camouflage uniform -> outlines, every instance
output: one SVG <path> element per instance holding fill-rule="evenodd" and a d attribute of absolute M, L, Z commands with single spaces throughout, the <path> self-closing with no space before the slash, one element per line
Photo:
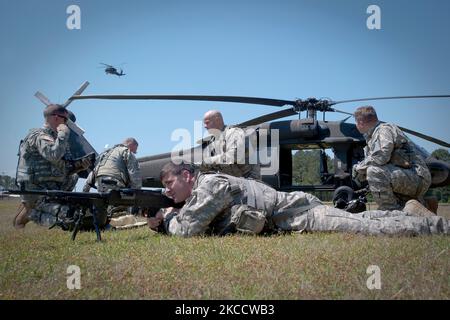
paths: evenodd
<path fill-rule="evenodd" d="M 126 145 L 118 144 L 102 153 L 99 157 L 93 172 L 88 177 L 85 187 L 82 191 L 88 191 L 89 185 L 93 185 L 95 180 L 98 192 L 107 192 L 111 190 L 117 190 L 123 188 L 129 188 L 140 189 L 142 186 L 142 181 L 140 173 L 139 163 L 134 155 Z M 108 206 L 108 212 L 109 216 L 117 216 L 122 214 L 128 210 L 128 207 L 118 206 Z"/>
<path fill-rule="evenodd" d="M 65 190 L 65 188 L 70 188 L 70 184 L 73 184 L 72 176 L 68 175 L 65 163 L 65 159 L 68 154 L 68 136 L 64 131 L 55 132 L 50 127 L 46 126 L 38 129 L 31 129 L 29 133 L 21 142 L 19 149 L 19 161 L 17 171 L 17 183 L 24 185 L 25 189 L 30 190 Z M 39 210 L 40 204 L 42 197 L 30 195 L 21 196 L 23 204 L 30 208 L 34 208 L 31 213 L 30 219 L 41 224 L 41 215 L 54 215 L 60 211 L 58 207 L 46 212 Z"/>
<path fill-rule="evenodd" d="M 205 234 L 211 234 L 222 235 L 232 231 L 231 226 L 236 230 L 252 234 L 257 234 L 266 231 L 334 231 L 360 233 L 369 235 L 392 234 L 408 235 L 441 233 L 448 234 L 449 230 L 449 221 L 442 217 L 436 216 L 426 218 L 414 216 L 402 211 L 383 211 L 377 210 L 354 214 L 335 208 L 323 205 L 319 199 L 312 195 L 301 192 L 279 192 L 259 181 L 233 177 L 228 175 L 220 174 L 201 174 L 197 176 L 191 195 L 181 210 L 166 213 L 162 225 L 163 229 L 170 234 L 186 237 Z"/>
<path fill-rule="evenodd" d="M 365 159 L 353 167 L 354 173 L 360 181 L 367 180 L 374 199 L 381 210 L 392 210 L 401 209 L 408 200 L 413 199 L 417 199 L 423 203 L 423 196 L 428 189 L 431 183 L 431 175 L 424 160 L 416 150 L 415 146 L 409 141 L 401 130 L 396 125 L 385 123 L 379 123 L 365 134 L 367 145 L 365 148 Z"/>
<path fill-rule="evenodd" d="M 219 136 L 212 136 L 212 140 L 203 151 L 203 163 L 201 167 L 201 171 L 216 171 L 235 176 L 256 179 L 261 179 L 260 166 L 259 164 L 249 164 L 249 149 L 246 145 L 246 139 L 244 131 L 239 128 L 226 126 Z"/>
<path fill-rule="evenodd" d="M 102 153 L 99 157 L 98 161 L 94 169 L 94 173 L 91 179 L 95 178 L 99 192 L 105 192 L 110 190 L 114 190 L 122 188 L 134 188 L 138 189 L 142 187 L 142 181 L 138 161 L 128 147 L 122 144 L 118 144 Z M 108 180 L 114 183 L 108 184 L 103 183 L 103 180 Z"/>

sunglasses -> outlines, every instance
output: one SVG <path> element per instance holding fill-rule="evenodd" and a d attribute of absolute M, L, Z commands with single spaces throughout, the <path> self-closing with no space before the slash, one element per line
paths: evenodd
<path fill-rule="evenodd" d="M 66 123 L 68 119 L 68 118 L 64 116 L 57 114 L 51 114 L 60 118 L 63 118 Z"/>

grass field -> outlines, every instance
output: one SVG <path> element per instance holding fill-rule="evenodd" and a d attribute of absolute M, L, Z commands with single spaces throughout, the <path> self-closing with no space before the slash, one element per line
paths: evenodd
<path fill-rule="evenodd" d="M 48 230 L 30 222 L 24 230 L 15 230 L 11 223 L 18 204 L 17 199 L 0 200 L 0 299 L 352 299 L 449 299 L 450 291 L 449 237 L 440 236 L 406 237 L 373 237 L 334 233 L 297 234 L 267 237 L 234 236 L 226 237 L 201 237 L 185 239 L 155 234 L 145 227 L 129 230 L 103 232 L 103 243 L 95 243 L 95 233 L 80 233 L 74 243 L 70 239 L 70 234 L 56 229 Z M 81 289 L 68 289 L 67 283 L 71 276 L 67 269 L 72 265 L 78 266 L 81 272 L 80 281 Z M 379 267 L 380 289 L 368 289 L 367 282 L 377 283 L 372 281 L 378 273 L 366 273 L 371 264 Z M 450 217 L 450 207 L 441 205 L 439 214 Z"/>

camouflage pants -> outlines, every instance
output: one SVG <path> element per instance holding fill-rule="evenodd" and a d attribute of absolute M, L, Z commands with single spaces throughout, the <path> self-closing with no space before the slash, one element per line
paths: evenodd
<path fill-rule="evenodd" d="M 69 207 L 66 205 L 62 205 L 58 203 L 45 202 L 39 201 L 36 205 L 32 210 L 30 214 L 30 220 L 40 225 L 49 227 L 53 225 L 58 221 L 64 221 L 68 217 Z"/>
<path fill-rule="evenodd" d="M 430 182 L 418 175 L 414 169 L 405 169 L 389 164 L 382 166 L 369 166 L 367 169 L 367 179 L 371 193 L 380 210 L 396 210 L 401 209 L 408 200 L 413 199 L 417 199 L 423 203 L 423 196 L 430 186 Z"/>
<path fill-rule="evenodd" d="M 25 189 L 28 190 L 61 190 L 61 183 L 57 182 L 48 182 L 44 184 L 40 185 L 36 185 L 26 181 L 25 185 Z M 42 198 L 42 196 L 34 195 L 21 195 L 21 201 L 26 207 L 31 208 L 35 207 Z"/>
<path fill-rule="evenodd" d="M 404 235 L 409 236 L 423 234 L 449 234 L 450 221 L 441 216 L 425 217 L 412 216 L 402 211 L 383 211 L 379 210 L 367 211 L 358 214 L 354 214 L 332 207 L 323 205 L 319 205 L 311 209 L 289 217 L 281 221 L 277 221 L 276 226 L 280 229 L 290 231 L 332 231 L 339 232 L 358 233 L 368 235 Z"/>

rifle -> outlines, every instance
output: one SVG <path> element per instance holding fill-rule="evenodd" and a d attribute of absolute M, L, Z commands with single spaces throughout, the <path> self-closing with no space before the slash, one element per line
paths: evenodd
<path fill-rule="evenodd" d="M 54 190 L 7 190 L 6 194 L 29 195 L 35 195 L 44 197 L 43 201 L 67 205 L 70 209 L 70 215 L 67 220 L 57 216 L 57 222 L 49 228 L 59 226 L 64 230 L 72 230 L 72 240 L 74 240 L 80 228 L 82 223 L 85 223 L 85 218 L 88 210 L 92 215 L 92 224 L 96 232 L 97 237 L 97 241 L 101 241 L 100 226 L 105 226 L 108 220 L 107 213 L 108 206 L 136 206 L 149 209 L 154 215 L 160 208 L 173 207 L 180 207 L 180 204 L 175 204 L 173 200 L 164 195 L 161 190 L 153 190 L 131 189 L 127 188 L 100 193 L 78 192 L 73 192 Z"/>

